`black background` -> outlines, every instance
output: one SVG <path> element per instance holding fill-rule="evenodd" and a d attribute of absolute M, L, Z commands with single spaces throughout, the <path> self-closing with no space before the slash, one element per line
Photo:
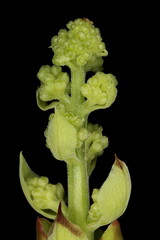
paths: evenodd
<path fill-rule="evenodd" d="M 152 25 L 149 15 L 152 11 L 150 6 L 135 4 L 117 4 L 116 2 L 111 5 L 100 1 L 92 3 L 73 2 L 69 3 L 45 1 L 37 4 L 26 3 L 9 5 L 4 8 L 5 12 L 2 27 L 4 31 L 2 38 L 5 55 L 3 59 L 4 67 L 4 81 L 5 85 L 4 92 L 5 100 L 2 93 L 2 106 L 5 110 L 3 128 L 5 145 L 1 149 L 6 151 L 3 156 L 5 165 L 1 171 L 7 173 L 4 188 L 4 206 L 6 210 L 5 219 L 7 229 L 6 234 L 12 235 L 17 239 L 35 239 L 35 225 L 37 214 L 28 204 L 22 192 L 18 179 L 19 153 L 22 150 L 26 159 L 33 171 L 40 175 L 48 176 L 52 183 L 61 182 L 66 187 L 67 176 L 65 163 L 53 159 L 51 154 L 45 145 L 44 131 L 47 125 L 49 115 L 52 111 L 42 112 L 36 105 L 35 93 L 39 83 L 36 76 L 41 65 L 51 64 L 53 53 L 49 47 L 51 38 L 71 20 L 81 17 L 89 18 L 99 28 L 109 54 L 104 60 L 104 72 L 114 74 L 118 80 L 118 95 L 114 104 L 108 109 L 96 111 L 90 115 L 90 121 L 103 125 L 103 134 L 109 137 L 110 144 L 98 161 L 97 166 L 90 179 L 90 189 L 99 188 L 106 178 L 113 163 L 115 154 L 128 165 L 132 180 L 132 194 L 127 210 L 119 219 L 124 237 L 124 239 L 144 239 L 144 234 L 148 231 L 151 220 L 148 216 L 150 209 L 150 198 L 148 193 L 151 189 L 149 181 L 150 171 L 149 160 L 150 144 L 152 140 L 149 136 L 150 132 L 148 116 L 152 116 L 149 94 L 153 93 L 150 87 L 150 81 L 146 77 L 149 70 L 148 59 L 148 39 L 151 34 Z M 20 234 L 21 230 L 24 235 Z"/>

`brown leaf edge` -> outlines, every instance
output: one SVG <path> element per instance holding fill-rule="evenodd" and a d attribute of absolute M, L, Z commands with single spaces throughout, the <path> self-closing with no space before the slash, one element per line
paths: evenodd
<path fill-rule="evenodd" d="M 36 226 L 36 240 L 47 240 L 48 238 L 48 233 L 52 225 L 52 223 L 46 219 L 44 218 L 37 217 Z"/>
<path fill-rule="evenodd" d="M 84 235 L 84 233 L 78 226 L 74 224 L 65 217 L 62 212 L 62 206 L 60 202 L 59 206 L 57 216 L 54 222 L 51 222 L 44 218 L 37 217 L 36 228 L 36 240 L 47 240 L 48 238 L 53 232 L 56 225 L 56 224 L 60 224 L 61 225 L 67 229 L 73 234 L 78 237 L 80 237 Z"/>
<path fill-rule="evenodd" d="M 79 228 L 80 227 L 74 224 L 66 218 L 65 217 L 62 212 L 61 206 L 61 202 L 59 205 L 57 216 L 49 231 L 48 236 L 51 235 L 52 231 L 53 232 L 55 224 L 58 223 L 62 225 L 62 226 L 66 228 L 75 235 L 81 237 L 79 236 L 83 235 L 83 231 Z"/>

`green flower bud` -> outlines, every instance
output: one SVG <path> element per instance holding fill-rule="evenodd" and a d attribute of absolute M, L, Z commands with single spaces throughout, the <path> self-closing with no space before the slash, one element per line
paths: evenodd
<path fill-rule="evenodd" d="M 85 142 L 86 150 L 86 155 L 88 162 L 90 162 L 94 159 L 101 155 L 102 154 L 104 149 L 108 146 L 109 142 L 107 137 L 102 135 L 102 127 L 97 124 L 94 125 L 90 123 L 89 125 L 88 123 L 88 135 Z"/>
<path fill-rule="evenodd" d="M 62 68 L 59 66 L 57 66 L 53 65 L 50 70 L 52 71 L 50 72 L 54 75 L 53 76 L 57 77 L 59 73 L 63 72 L 62 71 Z"/>
<path fill-rule="evenodd" d="M 88 130 L 85 128 L 81 128 L 78 132 L 78 134 L 77 132 L 78 140 L 77 147 L 81 147 L 85 140 L 87 139 L 88 135 Z"/>
<path fill-rule="evenodd" d="M 51 74 L 51 67 L 49 65 L 45 65 L 41 67 L 37 75 L 38 79 L 43 83 L 45 84 L 49 82 L 53 82 L 55 79 L 54 75 Z"/>

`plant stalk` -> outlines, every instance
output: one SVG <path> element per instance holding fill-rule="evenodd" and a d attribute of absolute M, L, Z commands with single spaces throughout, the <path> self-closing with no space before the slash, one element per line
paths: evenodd
<path fill-rule="evenodd" d="M 87 221 L 86 221 L 90 204 L 89 197 L 89 180 L 87 168 L 87 163 L 85 160 L 85 146 L 83 143 L 82 147 L 77 150 L 77 155 L 79 159 L 79 163 L 76 165 L 71 164 L 67 164 L 68 174 L 68 217 L 72 222 L 76 224 L 86 233 L 89 240 L 93 240 L 93 233 L 90 232 L 86 229 Z M 85 81 L 85 72 L 83 67 L 78 67 L 72 64 L 69 65 L 69 66 L 71 70 L 71 103 L 72 107 L 71 108 L 74 114 L 76 114 L 82 117 L 84 121 L 82 127 L 85 127 L 86 123 L 85 119 L 86 117 L 81 115 L 81 106 L 84 102 L 84 98 L 80 90 Z"/>
<path fill-rule="evenodd" d="M 80 107 L 84 101 L 84 98 L 80 90 L 82 85 L 84 84 L 85 80 L 85 72 L 83 67 L 76 67 L 75 65 L 71 64 L 69 66 L 71 70 L 71 92 L 72 110 L 75 114 L 79 112 L 80 111 Z"/>
<path fill-rule="evenodd" d="M 81 161 L 78 165 L 74 165 L 70 164 L 67 165 L 68 171 L 68 217 L 71 221 L 79 226 L 87 235 L 89 240 L 93 239 L 92 235 L 94 235 L 86 229 L 86 221 L 88 213 L 90 203 L 89 202 L 89 187 L 87 169 L 86 163 L 85 161 Z"/>

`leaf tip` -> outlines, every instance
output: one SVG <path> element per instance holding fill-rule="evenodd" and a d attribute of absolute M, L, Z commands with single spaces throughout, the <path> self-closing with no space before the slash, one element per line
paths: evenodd
<path fill-rule="evenodd" d="M 36 227 L 36 240 L 47 240 L 47 233 L 46 233 L 43 225 L 43 221 L 47 221 L 45 219 L 38 217 L 37 216 Z"/>
<path fill-rule="evenodd" d="M 77 228 L 72 224 L 70 223 L 72 222 L 68 221 L 69 220 L 65 218 L 62 212 L 62 206 L 61 201 L 58 208 L 58 213 L 56 219 L 56 221 L 66 228 L 75 235 L 78 236 L 82 235 L 81 234 L 81 232 L 79 228 Z"/>
<path fill-rule="evenodd" d="M 114 165 L 122 169 L 123 171 L 124 167 L 124 162 L 119 159 L 115 153 L 115 160 Z"/>
<path fill-rule="evenodd" d="M 120 225 L 118 220 L 117 219 L 113 221 L 112 224 L 114 226 L 119 226 Z"/>

